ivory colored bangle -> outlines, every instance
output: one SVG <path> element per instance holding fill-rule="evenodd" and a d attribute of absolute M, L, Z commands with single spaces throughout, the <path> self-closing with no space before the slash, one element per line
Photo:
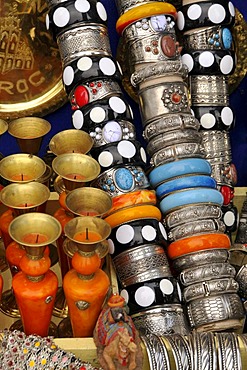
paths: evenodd
<path fill-rule="evenodd" d="M 150 3 L 141 5 L 132 9 L 131 9 L 119 17 L 116 24 L 116 28 L 117 32 L 121 35 L 126 27 L 138 20 L 144 18 L 156 15 L 163 14 L 169 14 L 174 16 L 175 17 L 177 13 L 176 12 L 176 8 L 172 5 L 168 3 L 154 2 L 155 3 Z"/>
<path fill-rule="evenodd" d="M 220 233 L 213 233 L 207 234 L 198 235 L 178 240 L 172 243 L 168 246 L 167 253 L 170 258 L 174 259 L 183 255 L 203 250 L 208 249 L 216 248 L 229 249 L 231 245 L 230 239 L 226 234 Z"/>
<path fill-rule="evenodd" d="M 156 194 L 154 190 L 150 190 L 144 189 L 143 190 L 139 190 L 120 195 L 112 198 L 112 207 L 109 211 L 107 215 L 108 216 L 116 212 L 120 209 L 126 208 L 127 207 L 131 207 L 136 205 L 140 205 L 144 204 L 148 205 L 155 205 L 157 201 Z"/>
<path fill-rule="evenodd" d="M 162 217 L 160 210 L 156 206 L 152 205 L 137 205 L 139 206 L 135 206 L 120 210 L 109 216 L 104 219 L 109 225 L 113 228 L 123 223 L 124 223 L 138 219 L 148 218 L 152 218 L 156 219 L 160 221 Z"/>

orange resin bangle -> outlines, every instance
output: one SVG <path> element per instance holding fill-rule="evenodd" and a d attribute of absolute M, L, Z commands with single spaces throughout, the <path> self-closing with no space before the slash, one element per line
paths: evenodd
<path fill-rule="evenodd" d="M 183 255 L 203 250 L 208 249 L 216 248 L 229 249 L 231 245 L 230 239 L 226 234 L 220 233 L 208 233 L 210 234 L 197 235 L 190 237 L 181 239 L 171 243 L 168 247 L 167 252 L 169 258 L 174 259 Z"/>
<path fill-rule="evenodd" d="M 113 228 L 120 225 L 120 224 L 132 221 L 138 219 L 148 218 L 152 218 L 156 219 L 160 221 L 162 217 L 162 215 L 160 211 L 156 206 L 152 205 L 139 205 L 131 207 L 120 210 L 109 216 L 104 219 L 109 225 Z"/>
<path fill-rule="evenodd" d="M 162 14 L 169 14 L 174 16 L 175 18 L 176 14 L 176 9 L 172 4 L 160 2 L 152 2 L 154 3 L 144 4 L 139 6 L 132 9 L 131 9 L 119 17 L 116 24 L 116 28 L 117 32 L 121 35 L 125 28 L 131 24 L 139 20 L 144 18 Z"/>
<path fill-rule="evenodd" d="M 124 194 L 119 195 L 112 198 L 112 207 L 108 213 L 106 214 L 109 215 L 114 213 L 117 211 L 126 207 L 131 207 L 135 205 L 148 204 L 155 205 L 157 202 L 156 192 L 153 190 L 142 189 Z"/>

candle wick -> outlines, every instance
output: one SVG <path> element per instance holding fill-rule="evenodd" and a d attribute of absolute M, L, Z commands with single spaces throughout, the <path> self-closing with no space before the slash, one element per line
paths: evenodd
<path fill-rule="evenodd" d="M 74 179 L 76 179 L 76 175 L 75 174 Z"/>
<path fill-rule="evenodd" d="M 89 214 L 89 212 L 87 212 L 87 217 Z"/>
<path fill-rule="evenodd" d="M 88 232 L 88 228 L 86 228 L 86 240 L 89 240 Z"/>
<path fill-rule="evenodd" d="M 38 243 L 39 235 L 40 234 L 37 234 L 35 243 Z"/>
<path fill-rule="evenodd" d="M 25 180 L 24 179 L 24 177 L 22 173 L 21 175 L 21 181 Z"/>
<path fill-rule="evenodd" d="M 27 207 L 27 203 L 25 203 L 25 207 Z"/>
<path fill-rule="evenodd" d="M 74 150 L 72 150 L 72 153 L 74 153 Z"/>

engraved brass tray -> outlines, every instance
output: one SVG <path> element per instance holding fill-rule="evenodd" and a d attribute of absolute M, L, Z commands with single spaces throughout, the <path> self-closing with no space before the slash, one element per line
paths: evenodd
<path fill-rule="evenodd" d="M 0 118 L 7 120 L 25 116 L 43 116 L 61 107 L 67 100 L 66 94 L 63 87 L 61 78 L 62 70 L 60 55 L 56 43 L 53 39 L 50 31 L 47 31 L 45 21 L 47 10 L 46 0 L 0 0 Z"/>

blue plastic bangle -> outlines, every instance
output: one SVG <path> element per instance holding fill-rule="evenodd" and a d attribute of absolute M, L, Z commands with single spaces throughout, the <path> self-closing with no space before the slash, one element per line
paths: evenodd
<path fill-rule="evenodd" d="M 192 158 L 190 159 L 184 159 L 161 165 L 152 170 L 149 175 L 149 180 L 152 187 L 156 188 L 158 185 L 167 180 L 180 176 L 192 174 L 198 174 L 211 175 L 211 166 L 207 160 L 199 158 Z"/>
<path fill-rule="evenodd" d="M 204 188 L 200 188 L 196 189 L 192 189 L 175 192 L 169 195 L 163 199 L 160 203 L 160 209 L 163 214 L 166 214 L 182 206 L 193 204 L 204 203 L 216 204 L 217 205 L 222 206 L 223 202 L 223 197 L 221 193 L 216 189 Z"/>
<path fill-rule="evenodd" d="M 158 186 L 156 190 L 156 194 L 159 199 L 161 199 L 165 196 L 169 194 L 179 190 L 185 190 L 188 188 L 196 188 L 200 187 L 209 188 L 214 188 L 214 190 L 217 186 L 217 183 L 215 179 L 207 175 L 198 175 L 196 176 L 185 176 L 175 179 L 166 182 Z"/>

